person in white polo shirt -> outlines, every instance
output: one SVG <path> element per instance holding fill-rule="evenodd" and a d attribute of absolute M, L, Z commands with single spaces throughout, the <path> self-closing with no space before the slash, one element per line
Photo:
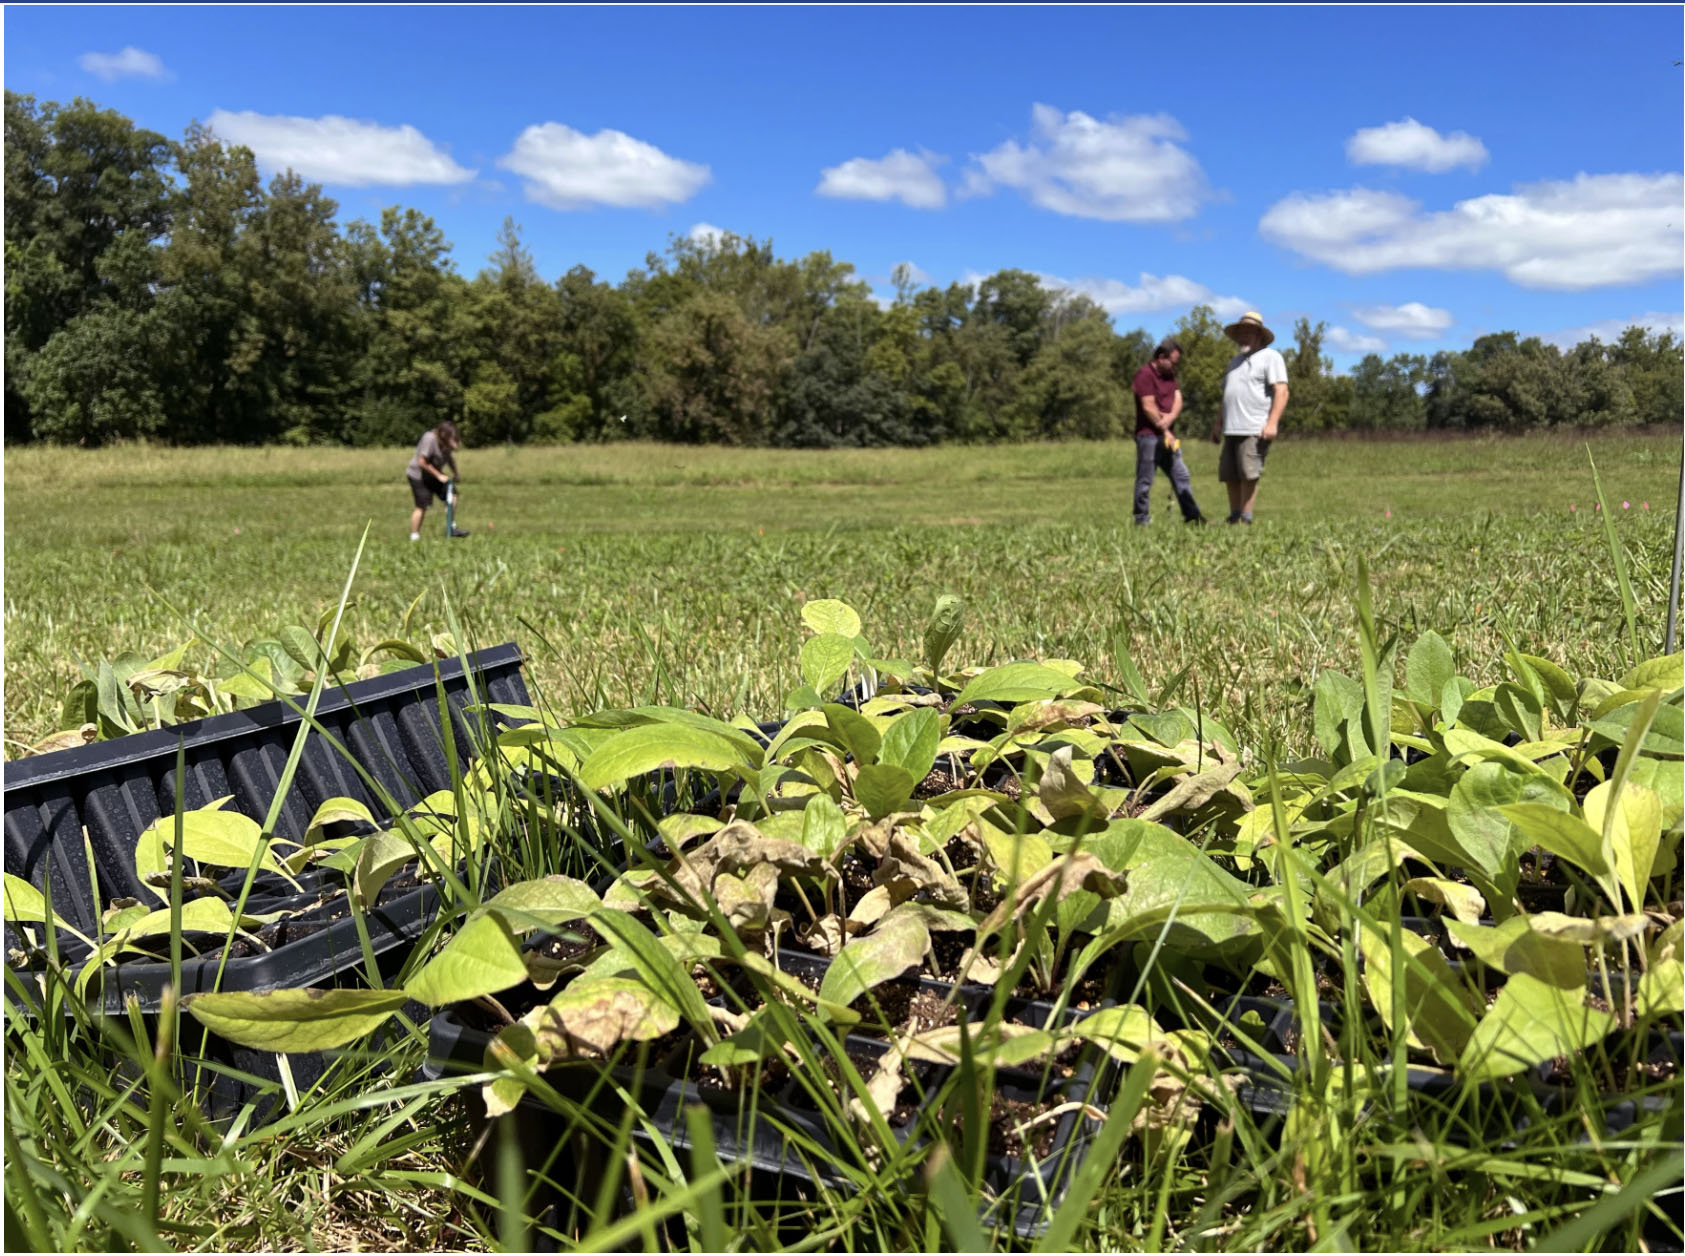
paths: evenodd
<path fill-rule="evenodd" d="M 1252 524 L 1253 510 L 1270 443 L 1276 436 L 1289 394 L 1285 361 L 1281 353 L 1269 347 L 1275 338 L 1257 312 L 1249 312 L 1223 330 L 1242 350 L 1231 359 L 1224 374 L 1220 425 L 1213 425 L 1212 440 L 1221 440 L 1219 479 L 1226 485 L 1230 504 L 1229 524 Z"/>

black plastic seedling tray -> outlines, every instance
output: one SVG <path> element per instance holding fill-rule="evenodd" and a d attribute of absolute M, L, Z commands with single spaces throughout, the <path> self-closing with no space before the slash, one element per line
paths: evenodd
<path fill-rule="evenodd" d="M 670 1146 L 682 1150 L 692 1146 L 687 1111 L 699 1106 L 711 1114 L 715 1149 L 722 1162 L 744 1164 L 761 1177 L 802 1186 L 849 1189 L 852 1181 L 811 1084 L 783 1070 L 762 1074 L 753 1090 L 731 1090 L 698 1075 L 692 1064 L 701 1047 L 693 1035 L 682 1033 L 641 1069 L 618 1063 L 609 1070 L 613 1082 L 639 1098 L 648 1122 Z M 993 1196 L 984 1219 L 1030 1239 L 1043 1231 L 1097 1129 L 1116 1074 L 1103 1051 L 1087 1046 L 1063 1069 L 1032 1066 L 996 1069 L 996 1093 L 1001 1099 L 1050 1108 L 1064 1106 L 1040 1155 L 1013 1155 L 991 1150 L 986 1159 L 985 1181 Z M 493 1031 L 465 1021 L 459 1009 L 448 1008 L 432 1017 L 426 1078 L 481 1071 Z M 923 1118 L 952 1069 L 944 1065 L 912 1060 L 899 1102 L 885 1120 L 897 1141 L 928 1138 L 938 1121 Z M 593 1090 L 603 1099 L 615 1092 L 600 1085 L 601 1066 L 582 1063 L 554 1067 L 545 1078 L 560 1092 L 582 1102 Z M 975 1019 L 991 992 L 920 977 L 900 979 L 954 1003 L 962 1015 Z M 891 1041 L 856 1028 L 842 1035 L 842 1044 L 866 1078 Z M 557 1118 L 542 1103 L 528 1095 L 517 1110 L 528 1155 L 541 1148 L 543 1127 Z M 1007 1019 L 1045 1028 L 1056 1011 L 1051 1003 L 1013 998 L 1004 1010 Z M 822 979 L 828 960 L 783 952 L 778 962 L 785 971 L 814 982 Z M 647 1146 L 649 1133 L 635 1126 L 635 1136 Z"/>
<path fill-rule="evenodd" d="M 7 764 L 5 775 L 5 869 L 51 891 L 54 912 L 90 936 L 98 930 L 98 906 L 119 898 L 159 901 L 136 877 L 133 852 L 141 831 L 176 808 L 178 746 L 186 746 L 181 803 L 188 810 L 231 794 L 227 808 L 263 820 L 303 717 L 278 701 L 227 715 Z M 324 692 L 315 719 L 400 806 L 452 785 L 444 731 L 448 726 L 459 764 L 478 753 L 470 702 L 528 705 L 519 647 L 509 644 L 471 654 L 469 675 L 455 659 L 397 672 Z M 363 984 L 366 955 L 339 875 L 313 870 L 298 877 L 302 892 L 274 873 L 259 873 L 245 905 L 248 915 L 287 911 L 286 918 L 255 931 L 260 946 L 238 938 L 225 965 L 221 959 L 223 937 L 189 934 L 181 971 L 181 994 Z M 315 730 L 309 736 L 276 830 L 301 839 L 317 806 L 330 797 L 353 797 L 381 817 L 388 808 L 340 752 Z M 385 978 L 396 973 L 439 910 L 439 893 L 411 873 L 390 882 L 364 918 L 369 950 Z M 126 954 L 105 965 L 86 991 L 90 1011 L 113 1019 L 137 1013 L 151 1034 L 170 975 L 165 938 L 155 954 Z M 276 1054 L 250 1051 L 201 1032 L 195 1022 L 183 1017 L 183 1054 L 250 1074 L 250 1082 L 212 1071 L 206 1105 L 213 1118 L 231 1115 L 282 1073 Z M 26 985 L 45 957 L 16 930 L 6 927 L 7 958 Z M 315 1053 L 289 1057 L 291 1075 L 301 1089 L 320 1075 L 332 1057 Z M 57 940 L 61 960 L 71 972 L 87 958 L 87 946 L 60 930 Z M 236 899 L 246 873 L 224 875 L 219 883 L 225 896 Z M 443 683 L 446 713 L 439 711 L 438 686 Z M 259 1119 L 275 1104 L 260 1101 Z M 39 940 L 41 925 L 23 926 Z M 7 1001 L 20 1002 L 8 984 Z"/>
<path fill-rule="evenodd" d="M 97 880 L 100 905 L 118 897 L 150 898 L 134 872 L 134 848 L 142 830 L 177 810 L 177 748 L 186 749 L 180 804 L 192 810 L 229 795 L 227 807 L 260 821 L 267 815 L 303 716 L 300 712 L 277 700 L 232 713 L 7 763 L 4 770 L 5 869 L 45 890 L 50 874 L 54 911 L 85 933 L 99 924 L 93 886 Z M 325 690 L 314 718 L 396 802 L 403 807 L 452 784 L 444 730 L 448 726 L 459 762 L 476 754 L 473 716 L 463 708 L 477 701 L 522 705 L 530 702 L 520 671 L 524 656 L 511 642 L 470 654 L 468 675 L 456 658 L 420 666 Z M 349 796 L 382 817 L 387 809 L 353 766 L 318 730 L 310 733 L 275 829 L 282 836 L 302 838 L 317 807 L 328 798 Z M 264 873 L 257 888 L 281 893 L 285 882 Z M 448 710 L 442 715 L 436 692 L 442 683 Z"/>

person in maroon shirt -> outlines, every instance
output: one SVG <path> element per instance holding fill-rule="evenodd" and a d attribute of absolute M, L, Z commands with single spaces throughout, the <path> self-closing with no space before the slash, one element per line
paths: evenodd
<path fill-rule="evenodd" d="M 1157 470 L 1162 467 L 1170 478 L 1185 522 L 1199 524 L 1206 522 L 1193 495 L 1190 476 L 1179 451 L 1179 443 L 1171 429 L 1182 408 L 1182 398 L 1176 374 L 1182 347 L 1171 339 L 1155 348 L 1152 359 L 1136 373 L 1132 387 L 1135 402 L 1137 459 L 1134 499 L 1134 521 L 1138 526 L 1150 523 L 1150 497 Z"/>

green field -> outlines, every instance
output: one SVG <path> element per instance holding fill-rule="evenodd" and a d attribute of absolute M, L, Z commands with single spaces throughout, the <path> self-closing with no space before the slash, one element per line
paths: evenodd
<path fill-rule="evenodd" d="M 912 651 L 937 594 L 959 593 L 970 608 L 957 659 L 971 665 L 1030 655 L 1075 657 L 1109 680 L 1111 641 L 1122 631 L 1149 682 L 1191 666 L 1203 699 L 1244 732 L 1303 743 L 1309 717 L 1295 699 L 1320 666 L 1356 673 L 1350 609 L 1354 558 L 1367 555 L 1383 619 L 1409 629 L 1432 626 L 1450 639 L 1468 676 L 1487 676 L 1508 634 L 1527 651 L 1596 670 L 1617 647 L 1622 616 L 1583 441 L 1535 437 L 1384 443 L 1283 440 L 1272 453 L 1253 529 L 1182 527 L 1161 475 L 1150 529 L 1130 525 L 1133 448 L 1119 443 L 812 453 L 635 445 L 471 450 L 463 453 L 465 541 L 446 545 L 437 509 L 421 544 L 407 542 L 403 451 L 114 449 L 88 452 L 25 448 L 6 454 L 5 735 L 31 745 L 58 726 L 58 702 L 87 662 L 130 650 L 153 656 L 191 636 L 186 616 L 217 640 L 239 642 L 314 618 L 336 600 L 365 525 L 370 527 L 351 623 L 362 643 L 392 634 L 412 598 L 426 592 L 425 617 L 442 628 L 446 596 L 481 644 L 516 638 L 531 654 L 530 678 L 563 709 L 647 699 L 770 716 L 795 682 L 801 601 L 840 596 L 861 610 L 872 645 L 887 655 Z M 1607 438 L 1592 448 L 1628 555 L 1646 647 L 1660 647 L 1679 451 L 1677 437 Z M 1208 513 L 1223 514 L 1212 445 L 1187 444 L 1195 488 Z"/>
<path fill-rule="evenodd" d="M 1150 529 L 1130 524 L 1133 449 L 1119 444 L 801 454 L 646 446 L 466 451 L 465 541 L 446 541 L 437 511 L 421 544 L 408 542 L 404 451 L 23 449 L 6 454 L 5 692 L 8 756 L 61 727 L 60 703 L 82 668 L 127 650 L 154 657 L 191 637 L 234 646 L 333 609 L 367 527 L 349 623 L 361 646 L 393 636 L 413 599 L 434 632 L 457 620 L 473 644 L 521 643 L 530 686 L 564 715 L 608 705 L 658 704 L 775 718 L 801 679 L 802 604 L 833 597 L 858 608 L 875 657 L 917 658 L 937 595 L 960 594 L 967 611 L 948 669 L 1027 659 L 1079 659 L 1101 684 L 1124 681 L 1123 647 L 1162 706 L 1199 707 L 1231 728 L 1255 785 L 1289 757 L 1315 754 L 1310 687 L 1322 671 L 1365 674 L 1356 609 L 1360 557 L 1370 573 L 1379 637 L 1408 646 L 1431 628 L 1451 643 L 1457 672 L 1482 687 L 1505 677 L 1505 643 L 1583 676 L 1619 677 L 1662 646 L 1680 447 L 1678 437 L 1608 438 L 1592 446 L 1633 602 L 1634 643 L 1583 443 L 1565 437 L 1381 443 L 1286 440 L 1273 452 L 1253 528 L 1182 526 L 1161 476 Z M 347 1069 L 278 1124 L 228 1136 L 196 1128 L 189 1105 L 112 1075 L 117 1050 L 74 1015 L 21 1018 L 8 1009 L 6 1220 L 67 1250 L 113 1245 L 201 1250 L 520 1250 L 531 1233 L 516 1205 L 523 1165 L 473 1150 L 479 1086 L 452 1080 L 405 1086 L 425 1056 L 424 1031 L 397 1038 L 378 1076 Z M 1149 1127 L 1130 1137 L 1062 1238 L 1081 1250 L 1516 1250 L 1553 1237 L 1572 1249 L 1632 1246 L 1657 1229 L 1678 1188 L 1676 1130 L 1656 1111 L 1618 1136 L 1577 1113 L 1495 1132 L 1478 1098 L 1383 1110 L 1342 1092 L 1403 1039 L 1367 1041 L 1353 1028 L 1338 1068 L 1326 1052 L 1286 1134 L 1228 1121 L 1190 1145 Z M 964 1181 L 938 1158 L 913 1166 L 928 1194 L 890 1164 L 864 1187 L 780 1213 L 682 1164 L 647 1165 L 627 1189 L 652 1208 L 570 1233 L 624 1249 L 968 1250 L 983 1242 Z M 1350 907 L 1340 908 L 1347 989 L 1317 992 L 1307 932 L 1288 945 L 1299 1006 L 1361 998 Z M 1221 517 L 1213 449 L 1189 447 L 1197 494 Z M 1679 916 L 1676 875 L 1660 872 L 1651 926 Z M 516 867 L 530 849 L 499 848 L 505 872 L 535 876 L 554 867 Z M 206 643 L 193 656 L 207 673 L 229 671 Z M 1259 878 L 1268 855 L 1223 857 Z M 1320 836 L 1313 853 L 1329 871 L 1342 854 Z M 1573 1083 L 1593 1102 L 1601 1081 L 1580 1068 Z M 1178 1098 L 1154 1092 L 1145 1112 L 1176 1112 Z M 1677 1106 L 1677 1074 L 1654 1085 Z"/>

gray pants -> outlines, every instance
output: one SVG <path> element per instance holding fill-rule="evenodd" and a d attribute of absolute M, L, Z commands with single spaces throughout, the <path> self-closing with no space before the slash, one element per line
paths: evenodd
<path fill-rule="evenodd" d="M 1161 467 L 1169 476 L 1185 521 L 1197 518 L 1201 513 L 1191 490 L 1191 478 L 1179 451 L 1172 451 L 1166 448 L 1161 436 L 1155 433 L 1144 433 L 1136 435 L 1137 461 L 1134 496 L 1134 518 L 1136 523 L 1144 524 L 1150 521 L 1150 497 L 1157 471 Z"/>

